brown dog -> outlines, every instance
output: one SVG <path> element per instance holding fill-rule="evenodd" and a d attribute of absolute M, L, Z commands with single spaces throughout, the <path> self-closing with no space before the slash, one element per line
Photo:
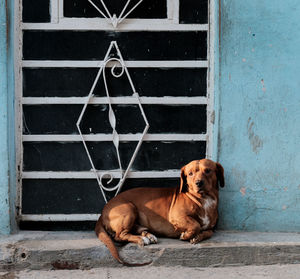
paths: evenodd
<path fill-rule="evenodd" d="M 112 199 L 104 206 L 102 214 L 97 222 L 95 230 L 98 237 L 108 248 L 113 256 L 121 263 L 127 265 L 131 265 L 120 259 L 118 252 L 111 238 L 117 241 L 125 241 L 137 243 L 142 246 L 152 243 L 157 243 L 157 239 L 152 233 L 162 236 L 174 238 L 179 238 L 182 240 L 189 240 L 193 245 L 212 236 L 213 232 L 212 230 L 216 224 L 218 216 L 218 185 L 224 188 L 224 172 L 223 167 L 219 164 L 207 159 L 193 161 L 181 168 L 181 182 L 180 187 L 174 188 L 136 188 L 123 192 Z"/>

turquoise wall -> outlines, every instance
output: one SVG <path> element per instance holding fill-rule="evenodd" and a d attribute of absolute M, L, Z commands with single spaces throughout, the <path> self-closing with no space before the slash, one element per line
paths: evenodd
<path fill-rule="evenodd" d="M 7 133 L 8 121 L 8 111 L 7 109 L 8 105 L 7 101 L 8 97 L 7 64 L 7 40 L 6 36 L 7 30 L 6 19 L 6 12 L 5 1 L 1 1 L 0 4 L 0 232 L 4 233 L 8 233 L 10 230 L 9 205 L 9 172 L 8 149 L 8 137 Z"/>
<path fill-rule="evenodd" d="M 236 0 L 221 0 L 220 35 L 219 92 L 217 100 L 219 111 L 218 158 L 225 168 L 227 184 L 221 193 L 220 216 L 219 228 L 226 229 L 270 231 L 300 231 L 300 0 L 250 0 L 246 1 Z"/>
<path fill-rule="evenodd" d="M 15 178 L 15 166 L 14 121 L 14 80 L 13 57 L 13 4 L 14 1 L 0 1 L 0 233 L 4 234 L 8 234 L 16 229 L 15 214 L 15 199 L 16 195 Z"/>

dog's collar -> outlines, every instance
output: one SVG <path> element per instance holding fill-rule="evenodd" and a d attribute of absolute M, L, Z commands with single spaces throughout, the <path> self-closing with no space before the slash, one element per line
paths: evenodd
<path fill-rule="evenodd" d="M 189 198 L 200 207 L 202 207 L 202 205 L 200 201 L 198 199 L 188 192 L 184 193 L 186 194 L 188 198 Z"/>

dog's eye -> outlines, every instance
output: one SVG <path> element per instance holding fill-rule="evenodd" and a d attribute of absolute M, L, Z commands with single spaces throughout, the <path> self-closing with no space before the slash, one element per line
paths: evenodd
<path fill-rule="evenodd" d="M 194 174 L 191 172 L 189 172 L 189 176 L 192 176 Z"/>
<path fill-rule="evenodd" d="M 208 174 L 212 171 L 209 169 L 205 169 L 205 173 Z"/>

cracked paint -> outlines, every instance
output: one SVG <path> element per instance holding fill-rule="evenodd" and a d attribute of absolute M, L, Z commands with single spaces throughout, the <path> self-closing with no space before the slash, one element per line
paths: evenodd
<path fill-rule="evenodd" d="M 248 138 L 250 142 L 252 149 L 254 153 L 258 154 L 263 145 L 263 142 L 259 136 L 254 133 L 254 123 L 251 119 L 251 117 L 249 117 L 247 125 L 248 133 Z"/>
<path fill-rule="evenodd" d="M 265 94 L 266 90 L 265 83 L 264 84 L 264 79 L 261 79 L 262 89 L 262 90 Z"/>

